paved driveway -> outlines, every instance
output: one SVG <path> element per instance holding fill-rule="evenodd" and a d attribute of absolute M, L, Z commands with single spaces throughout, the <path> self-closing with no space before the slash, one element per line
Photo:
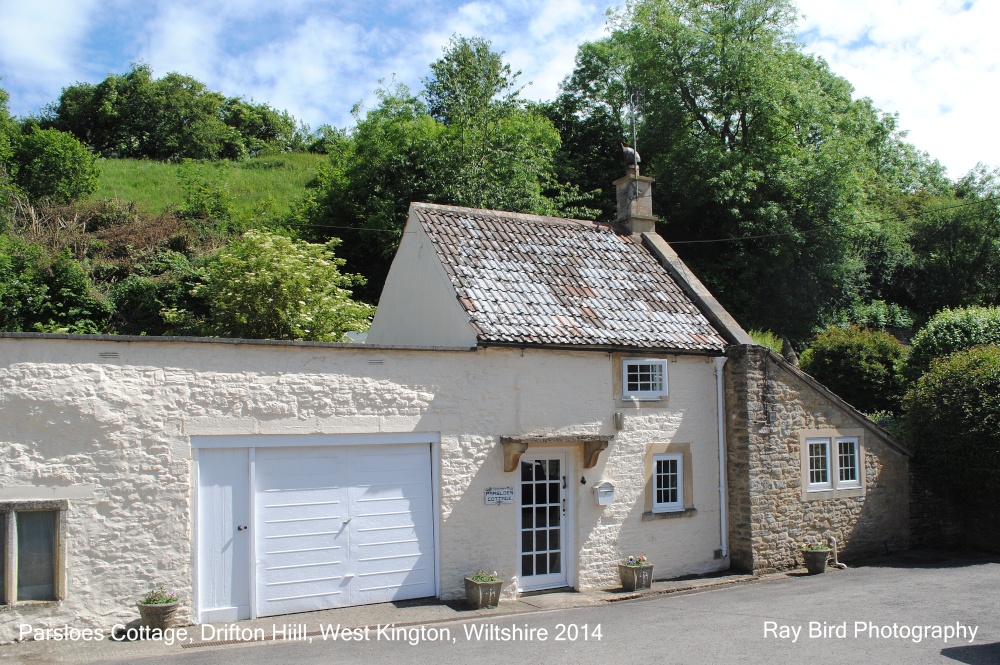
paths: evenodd
<path fill-rule="evenodd" d="M 910 557 L 909 563 L 871 565 L 817 576 L 781 575 L 760 582 L 687 594 L 656 595 L 636 600 L 477 619 L 395 627 L 400 630 L 362 633 L 332 635 L 333 623 L 325 641 L 320 634 L 304 640 L 274 640 L 262 643 L 217 647 L 175 648 L 145 657 L 143 662 L 184 663 L 327 663 L 331 662 L 422 663 L 573 663 L 790 663 L 939 663 L 1000 664 L 1000 563 L 980 557 Z M 0 648 L 0 662 L 74 662 L 72 652 L 32 653 L 32 644 Z M 103 662 L 135 662 L 108 649 Z M 309 625 L 307 633 L 323 627 Z"/>

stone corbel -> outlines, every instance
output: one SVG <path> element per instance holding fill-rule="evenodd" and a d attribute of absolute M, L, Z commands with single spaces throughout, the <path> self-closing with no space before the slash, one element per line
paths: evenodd
<path fill-rule="evenodd" d="M 536 436 L 502 437 L 500 439 L 504 455 L 504 472 L 514 472 L 518 467 L 521 455 L 526 452 L 529 446 L 545 444 L 552 445 L 582 445 L 584 468 L 594 468 L 601 452 L 606 450 L 612 437 L 596 435 L 583 435 L 579 436 Z"/>
<path fill-rule="evenodd" d="M 609 444 L 609 440 L 589 440 L 584 442 L 584 468 L 592 468 L 596 465 L 599 455 L 602 451 L 606 450 Z"/>
<path fill-rule="evenodd" d="M 527 450 L 529 445 L 527 441 L 520 441 L 506 438 L 500 439 L 503 447 L 504 459 L 504 472 L 511 472 L 517 469 L 521 455 Z"/>

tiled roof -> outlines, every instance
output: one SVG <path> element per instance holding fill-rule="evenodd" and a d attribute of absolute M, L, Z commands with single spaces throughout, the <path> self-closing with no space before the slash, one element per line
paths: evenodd
<path fill-rule="evenodd" d="M 603 226 L 583 221 L 426 204 L 413 204 L 413 211 L 429 237 L 477 331 L 479 342 L 569 345 L 588 345 L 716 351 L 724 350 L 726 342 L 655 258 L 641 246 Z"/>

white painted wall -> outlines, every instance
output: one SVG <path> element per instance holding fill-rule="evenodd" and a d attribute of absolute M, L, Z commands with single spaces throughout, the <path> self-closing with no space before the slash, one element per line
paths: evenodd
<path fill-rule="evenodd" d="M 485 506 L 485 488 L 515 486 L 515 473 L 504 473 L 500 435 L 615 435 L 594 469 L 583 470 L 581 453 L 573 455 L 578 587 L 615 586 L 617 561 L 626 553 L 643 553 L 655 563 L 657 578 L 724 568 L 712 555 L 719 542 L 718 462 L 713 364 L 709 358 L 676 357 L 669 366 L 670 396 L 665 408 L 627 409 L 624 430 L 614 431 L 613 359 L 604 353 L 497 349 L 474 351 L 405 351 L 356 346 L 346 348 L 168 341 L 116 341 L 0 338 L 0 499 L 69 497 L 66 599 L 58 605 L 0 607 L 0 641 L 12 639 L 18 623 L 103 628 L 138 617 L 133 603 L 148 588 L 160 582 L 178 590 L 189 611 L 193 592 L 193 469 L 190 437 L 198 435 L 261 435 L 426 432 L 440 433 L 441 585 L 444 598 L 462 596 L 462 577 L 480 568 L 495 570 L 506 580 L 505 595 L 514 594 L 517 548 L 516 505 Z M 643 523 L 645 446 L 666 441 L 691 444 L 696 516 Z M 590 488 L 603 478 L 618 486 L 615 505 L 597 507 Z"/>
<path fill-rule="evenodd" d="M 411 210 L 404 233 L 381 294 L 378 307 L 366 340 L 367 344 L 380 345 L 461 346 L 471 347 L 477 344 L 476 334 L 470 323 L 469 316 L 459 302 L 449 278 L 421 224 Z"/>

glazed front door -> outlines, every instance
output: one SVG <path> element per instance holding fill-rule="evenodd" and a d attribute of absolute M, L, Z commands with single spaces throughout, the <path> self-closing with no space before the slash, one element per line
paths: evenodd
<path fill-rule="evenodd" d="M 520 510 L 519 536 L 520 540 L 520 586 L 522 590 L 544 589 L 566 586 L 568 582 L 566 555 L 567 547 L 569 505 L 567 457 L 566 453 L 538 453 L 530 457 L 526 454 L 521 458 L 518 478 Z"/>

